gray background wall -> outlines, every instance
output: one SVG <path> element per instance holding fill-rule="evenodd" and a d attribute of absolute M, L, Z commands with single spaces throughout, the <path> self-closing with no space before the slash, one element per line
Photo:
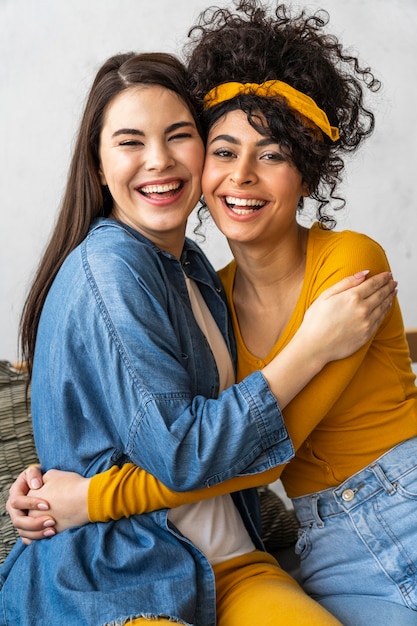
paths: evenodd
<path fill-rule="evenodd" d="M 18 353 L 17 346 L 18 320 L 28 286 L 53 224 L 63 189 L 73 141 L 85 96 L 95 72 L 104 59 L 116 52 L 131 50 L 152 50 L 179 51 L 186 38 L 187 29 L 210 0 L 0 0 L 0 141 L 1 211 L 0 248 L 0 359 L 16 360 Z M 339 227 L 362 231 L 379 241 L 386 250 L 399 285 L 399 295 L 406 325 L 417 325 L 417 206 L 413 192 L 416 177 L 417 36 L 417 0 L 311 0 L 303 6 L 327 9 L 331 14 L 330 30 L 340 35 L 345 45 L 359 52 L 363 62 L 370 65 L 384 84 L 383 90 L 372 102 L 377 115 L 377 129 L 362 151 L 348 167 L 344 191 L 349 203 L 343 215 L 339 214 Z M 221 266 L 231 258 L 227 244 L 214 227 L 208 227 L 205 249 L 216 267 Z M 227 0 L 218 0 L 217 5 L 224 6 Z"/>

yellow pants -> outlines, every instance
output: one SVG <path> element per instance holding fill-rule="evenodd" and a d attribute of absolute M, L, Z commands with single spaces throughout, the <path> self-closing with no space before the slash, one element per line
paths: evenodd
<path fill-rule="evenodd" d="M 341 626 L 340 622 L 306 594 L 292 577 L 278 566 L 276 561 L 270 554 L 256 551 L 214 566 L 217 598 L 217 626 Z M 131 622 L 136 625 L 149 626 L 149 619 L 138 618 Z M 159 619 L 157 623 L 168 624 L 174 623 L 167 619 Z"/>

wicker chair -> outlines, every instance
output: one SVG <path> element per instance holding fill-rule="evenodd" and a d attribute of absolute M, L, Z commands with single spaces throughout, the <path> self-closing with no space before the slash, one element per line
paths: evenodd
<path fill-rule="evenodd" d="M 13 367 L 8 361 L 0 361 L 0 562 L 2 562 L 14 544 L 18 535 L 14 528 L 6 511 L 5 506 L 8 496 L 8 491 L 11 484 L 23 469 L 28 465 L 37 462 L 37 456 L 33 436 L 29 400 L 26 396 L 27 376 L 23 368 Z"/>

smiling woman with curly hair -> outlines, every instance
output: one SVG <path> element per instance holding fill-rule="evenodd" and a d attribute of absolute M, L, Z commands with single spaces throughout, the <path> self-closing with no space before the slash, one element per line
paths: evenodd
<path fill-rule="evenodd" d="M 260 132 L 272 135 L 288 154 L 308 186 L 310 197 L 317 202 L 317 219 L 328 226 L 334 226 L 336 221 L 325 211 L 331 200 L 340 200 L 332 209 L 342 208 L 346 202 L 334 195 L 345 167 L 343 156 L 356 150 L 374 130 L 374 115 L 364 104 L 364 86 L 374 93 L 380 89 L 380 83 L 368 67 L 362 68 L 357 57 L 345 51 L 339 40 L 325 30 L 329 20 L 329 14 L 323 10 L 311 15 L 304 10 L 294 16 L 287 5 L 281 4 L 267 10 L 255 1 L 246 0 L 238 3 L 236 11 L 211 7 L 202 13 L 197 24 L 189 31 L 188 64 L 192 92 L 199 102 L 206 128 L 230 110 L 240 109 L 246 113 L 251 124 L 255 125 Z M 317 106 L 325 112 L 330 123 L 337 127 L 338 137 L 336 142 L 305 120 L 301 114 L 289 106 L 284 96 L 260 98 L 250 93 L 227 100 L 212 109 L 204 106 L 204 98 L 215 86 L 232 81 L 246 83 L 262 83 L 272 80 L 279 80 L 313 99 Z"/>

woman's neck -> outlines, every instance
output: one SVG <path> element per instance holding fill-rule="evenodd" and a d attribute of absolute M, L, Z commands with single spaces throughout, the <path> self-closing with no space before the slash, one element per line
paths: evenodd
<path fill-rule="evenodd" d="M 259 246 L 229 242 L 237 264 L 233 293 L 233 299 L 241 334 L 247 348 L 256 356 L 263 359 L 267 356 L 286 326 L 295 308 L 303 285 L 308 234 L 308 229 L 299 226 L 291 236 L 267 249 L 265 245 Z"/>

